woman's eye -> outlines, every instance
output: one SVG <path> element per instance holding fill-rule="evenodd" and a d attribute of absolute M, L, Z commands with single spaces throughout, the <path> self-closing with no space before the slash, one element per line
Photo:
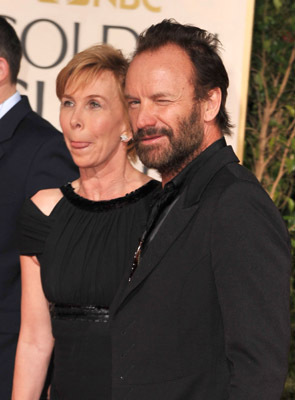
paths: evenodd
<path fill-rule="evenodd" d="M 101 107 L 100 103 L 99 103 L 96 101 L 93 100 L 89 102 L 89 104 L 90 108 L 94 108 L 95 110 L 95 108 L 99 108 Z"/>
<path fill-rule="evenodd" d="M 69 100 L 63 100 L 62 102 L 62 106 L 65 107 L 72 107 L 73 106 L 73 102 Z"/>

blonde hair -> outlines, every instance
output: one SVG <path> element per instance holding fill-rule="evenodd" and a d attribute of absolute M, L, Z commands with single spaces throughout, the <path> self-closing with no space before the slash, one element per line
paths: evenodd
<path fill-rule="evenodd" d="M 92 46 L 76 54 L 69 62 L 59 73 L 56 80 L 56 91 L 57 97 L 61 100 L 65 92 L 66 85 L 74 83 L 77 86 L 86 86 L 96 79 L 102 71 L 110 71 L 113 75 L 117 83 L 118 93 L 123 106 L 127 122 L 129 127 L 129 121 L 127 107 L 124 94 L 125 79 L 128 67 L 128 62 L 124 57 L 121 51 L 116 49 L 110 45 L 104 44 Z M 134 147 L 132 143 L 129 143 L 127 147 L 128 156 L 133 160 L 136 158 Z"/>

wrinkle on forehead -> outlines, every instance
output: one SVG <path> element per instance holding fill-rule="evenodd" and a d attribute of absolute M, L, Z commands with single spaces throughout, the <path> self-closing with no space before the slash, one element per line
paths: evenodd
<path fill-rule="evenodd" d="M 100 69 L 98 73 L 90 73 L 87 69 L 83 71 L 77 76 L 70 76 L 65 86 L 65 93 L 73 94 L 79 90 L 89 87 L 94 84 L 98 81 L 101 81 L 102 85 L 106 86 L 107 84 L 112 85 L 116 82 L 116 80 L 112 71 Z"/>
<path fill-rule="evenodd" d="M 179 69 L 183 72 L 183 67 L 189 71 L 194 75 L 195 71 L 194 67 L 190 59 L 188 54 L 179 46 L 175 44 L 168 44 L 154 50 L 149 50 L 145 51 L 134 57 L 130 64 L 129 71 L 134 64 L 139 63 L 143 68 L 146 62 L 150 63 L 154 63 L 160 70 L 161 66 L 164 70 L 168 67 L 172 68 Z"/>
<path fill-rule="evenodd" d="M 132 97 L 138 90 L 145 91 L 149 91 L 153 97 L 158 96 L 162 93 L 170 96 L 179 97 L 183 91 L 188 89 L 188 84 L 194 96 L 195 89 L 194 86 L 195 72 L 190 59 L 186 52 L 178 46 L 173 44 L 168 44 L 156 50 L 143 52 L 136 56 L 131 63 L 127 73 L 125 90 L 127 98 Z"/>

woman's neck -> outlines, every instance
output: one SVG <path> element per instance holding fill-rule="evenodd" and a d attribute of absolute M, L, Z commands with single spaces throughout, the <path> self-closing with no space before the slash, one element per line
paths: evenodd
<path fill-rule="evenodd" d="M 148 182 L 150 178 L 140 172 L 132 166 L 128 159 L 119 169 L 118 165 L 112 169 L 113 168 L 96 169 L 98 168 L 88 169 L 80 169 L 80 178 L 74 182 L 72 185 L 76 193 L 83 197 L 93 201 L 108 200 L 115 198 L 122 197 L 138 188 Z"/>

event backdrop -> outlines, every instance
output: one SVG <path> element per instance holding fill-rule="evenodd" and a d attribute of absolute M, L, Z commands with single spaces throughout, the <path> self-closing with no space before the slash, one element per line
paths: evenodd
<path fill-rule="evenodd" d="M 159 22 L 165 18 L 173 18 L 182 23 L 192 24 L 217 34 L 223 45 L 222 56 L 230 78 L 230 85 L 227 105 L 234 126 L 233 136 L 226 141 L 233 146 L 241 160 L 242 158 L 245 120 L 253 17 L 255 0 L 1 0 L 0 14 L 7 17 L 14 27 L 22 41 L 24 52 L 18 87 L 21 93 L 28 95 L 33 108 L 58 128 L 59 103 L 55 94 L 55 79 L 59 71 L 75 53 L 95 43 L 102 42 L 109 43 L 122 50 L 126 56 L 130 56 L 134 48 L 137 35 L 151 24 Z"/>

